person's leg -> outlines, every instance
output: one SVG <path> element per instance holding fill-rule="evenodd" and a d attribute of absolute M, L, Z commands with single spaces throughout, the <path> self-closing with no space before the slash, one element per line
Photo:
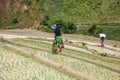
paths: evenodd
<path fill-rule="evenodd" d="M 57 42 L 55 41 L 53 41 L 52 47 L 52 51 L 55 55 L 57 52 Z"/>
<path fill-rule="evenodd" d="M 59 52 L 62 52 L 62 47 L 61 43 L 58 43 Z"/>
<path fill-rule="evenodd" d="M 62 36 L 57 36 L 57 43 L 59 50 L 59 52 L 62 52 Z"/>
<path fill-rule="evenodd" d="M 104 47 L 104 39 L 106 38 L 102 37 L 101 38 L 101 47 Z"/>

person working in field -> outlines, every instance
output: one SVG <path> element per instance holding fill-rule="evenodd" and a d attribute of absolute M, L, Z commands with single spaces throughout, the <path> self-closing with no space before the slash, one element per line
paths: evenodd
<path fill-rule="evenodd" d="M 104 41 L 106 37 L 106 35 L 101 33 L 100 32 L 100 37 L 101 47 L 104 47 Z"/>
<path fill-rule="evenodd" d="M 52 28 L 54 31 L 54 39 L 52 47 L 52 50 L 55 54 L 57 52 L 57 48 L 59 48 L 59 52 L 62 52 L 62 48 L 64 48 L 63 43 L 61 32 L 59 28 L 58 28 L 56 24 L 55 24 L 51 26 L 53 27 Z"/>

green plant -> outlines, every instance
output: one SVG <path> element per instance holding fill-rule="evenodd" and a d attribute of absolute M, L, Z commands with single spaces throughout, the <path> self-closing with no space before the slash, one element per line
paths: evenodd
<path fill-rule="evenodd" d="M 38 27 L 37 30 L 40 30 L 46 32 L 52 32 L 54 31 L 50 28 L 46 26 L 42 26 L 42 25 Z"/>
<path fill-rule="evenodd" d="M 40 79 L 45 80 L 56 80 L 54 79 L 63 80 L 76 80 L 76 79 L 68 75 L 64 74 L 61 72 L 57 70 L 56 70 L 52 67 L 48 66 L 44 64 L 39 63 L 33 60 L 34 59 L 27 58 L 23 56 L 13 53 L 15 52 L 10 51 L 5 48 L 0 47 L 0 60 L 1 58 L 0 66 L 0 80 L 42 80 Z M 4 58 L 3 60 L 2 58 L 3 56 Z M 36 52 L 35 50 L 32 51 Z M 7 72 L 11 71 L 10 72 L 10 73 Z M 18 47 L 17 45 L 16 47 Z M 40 53 L 42 53 L 41 51 Z"/>
<path fill-rule="evenodd" d="M 25 48 L 23 49 L 27 51 L 30 50 L 37 55 L 39 55 L 46 58 L 56 62 L 60 62 L 58 63 L 63 64 L 71 68 L 76 70 L 76 71 L 80 72 L 82 71 L 84 73 L 88 73 L 88 71 L 90 75 L 93 76 L 97 77 L 98 79 L 102 80 L 107 79 L 105 80 L 114 79 L 112 80 L 116 79 L 119 79 L 119 75 L 117 73 L 115 74 L 111 74 L 116 72 L 114 72 L 103 68 L 102 68 L 98 66 L 92 65 L 94 64 L 87 63 L 83 61 L 75 59 L 65 56 L 57 55 L 58 56 L 53 55 L 48 52 L 41 52 L 41 50 L 34 50 L 33 48 L 29 49 L 27 48 Z M 38 47 L 45 50 L 50 50 L 51 45 L 48 46 L 48 44 L 44 43 L 44 46 L 43 43 L 34 41 L 33 40 L 31 45 L 31 41 L 26 40 L 23 42 L 22 40 L 21 42 L 19 41 L 21 44 L 27 44 Z M 66 54 L 67 52 L 68 51 L 68 55 L 69 54 L 76 54 L 76 53 L 75 51 L 66 50 L 65 49 L 66 53 L 65 51 Z M 111 65 L 111 66 L 113 66 L 112 63 L 108 63 L 104 60 L 106 59 L 103 59 L 103 63 Z M 96 56 L 92 57 L 95 58 L 92 60 L 102 61 L 97 59 L 100 59 Z M 105 73 L 107 75 L 102 74 L 101 75 L 101 71 Z M 96 76 L 99 75 L 104 77 L 101 78 L 100 76 L 100 78 Z M 81 53 L 79 52 L 78 52 L 79 54 Z M 91 66 L 91 68 L 88 67 Z M 90 56 L 89 54 L 88 57 Z M 83 54 L 82 52 L 81 54 Z M 97 70 L 97 74 L 96 72 Z M 79 66 L 81 67 L 78 67 Z"/>
<path fill-rule="evenodd" d="M 82 46 L 85 47 L 86 45 L 86 43 L 82 42 Z"/>
<path fill-rule="evenodd" d="M 104 52 L 101 53 L 99 53 L 99 55 L 104 57 L 108 55 Z"/>
<path fill-rule="evenodd" d="M 15 24 L 19 22 L 17 17 L 15 17 L 12 19 L 12 23 Z"/>
<path fill-rule="evenodd" d="M 91 35 L 95 35 L 94 34 L 97 28 L 97 25 L 93 23 L 92 26 L 91 24 L 88 30 L 88 31 Z"/>
<path fill-rule="evenodd" d="M 57 20 L 53 22 L 58 26 L 56 27 L 60 28 L 63 33 L 72 34 L 76 32 L 77 31 L 77 27 L 76 26 L 73 22 L 69 22 L 68 20 L 68 22 L 61 20 Z"/>
<path fill-rule="evenodd" d="M 99 37 L 99 33 L 103 32 L 104 33 L 106 34 L 107 38 L 107 39 L 112 40 L 116 40 L 120 41 L 120 36 L 119 38 L 120 30 L 120 26 L 116 25 L 116 26 L 102 25 L 100 25 L 96 28 L 95 33 L 95 34 L 91 36 Z M 88 30 L 90 27 L 86 25 L 81 25 L 81 26 L 78 31 L 80 34 L 87 35 L 91 35 L 88 31 Z"/>
<path fill-rule="evenodd" d="M 40 24 L 46 26 L 50 25 L 49 24 L 49 21 L 50 19 L 48 15 L 45 15 L 42 20 Z"/>
<path fill-rule="evenodd" d="M 99 27 L 97 27 L 97 29 L 95 31 L 94 36 L 98 36 L 100 32 L 101 34 L 103 31 L 103 29 Z"/>
<path fill-rule="evenodd" d="M 58 27 L 61 29 L 64 23 L 64 21 L 62 20 L 56 20 L 55 23 L 57 26 Z"/>
<path fill-rule="evenodd" d="M 69 41 L 69 43 L 74 43 L 71 41 Z"/>

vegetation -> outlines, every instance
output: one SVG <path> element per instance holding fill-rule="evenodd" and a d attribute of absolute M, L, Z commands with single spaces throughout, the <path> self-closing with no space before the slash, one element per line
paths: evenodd
<path fill-rule="evenodd" d="M 106 25 L 102 26 L 104 25 L 100 26 L 102 25 L 96 25 L 95 27 L 95 25 L 91 27 L 90 27 L 87 25 L 80 27 L 77 32 L 77 34 L 90 35 L 97 37 L 99 37 L 99 33 L 101 33 L 101 32 L 106 34 L 106 39 L 112 40 L 116 40 L 120 41 L 120 36 L 119 38 L 120 30 L 120 26 L 104 26 Z"/>
<path fill-rule="evenodd" d="M 86 47 L 86 43 L 82 42 L 82 46 L 85 47 Z"/>
<path fill-rule="evenodd" d="M 1 6 L 0 11 L 0 28 L 6 29 L 21 28 L 28 28 L 33 27 L 37 20 L 38 25 L 40 23 L 39 27 L 38 29 L 43 30 L 39 28 L 41 25 L 44 26 L 48 26 L 46 27 L 41 27 L 45 31 L 51 32 L 50 27 L 53 23 L 57 23 L 59 27 L 60 26 L 63 33 L 76 33 L 74 32 L 85 34 L 83 35 L 88 35 L 97 36 L 98 38 L 98 34 L 103 31 L 103 32 L 107 34 L 107 39 L 120 40 L 119 37 L 120 28 L 115 26 L 119 26 L 120 24 L 120 1 L 118 0 L 98 0 L 100 1 L 92 0 L 12 0 L 8 1 L 9 0 L 3 0 L 5 1 L 0 1 Z M 88 26 L 90 27 L 80 27 L 81 26 L 90 24 L 91 23 L 95 23 Z M 7 1 L 9 4 L 10 5 L 7 5 Z M 103 27 L 105 26 L 110 26 L 108 27 Z M 78 30 L 79 28 L 79 31 L 75 31 Z M 101 27 L 102 25 L 102 29 Z M 114 29 L 113 27 L 114 25 Z M 87 30 L 85 29 L 87 28 Z M 7 9 L 8 8 L 10 9 Z M 101 26 L 98 26 L 99 25 Z M 112 34 L 114 35 L 111 35 Z"/>
<path fill-rule="evenodd" d="M 63 66 L 67 66 L 79 72 L 81 72 L 87 74 L 91 76 L 93 76 L 99 80 L 107 79 L 106 80 L 112 79 L 115 80 L 113 79 L 119 80 L 119 74 L 106 69 L 100 67 L 89 63 L 84 62 L 84 61 L 73 58 L 67 57 L 68 56 L 56 55 L 51 54 L 48 52 L 46 52 L 42 51 L 41 53 L 41 50 L 41 49 L 46 50 L 50 50 L 51 47 L 52 46 L 46 43 L 37 42 L 28 40 L 15 40 L 18 42 L 24 44 L 29 44 L 31 47 L 31 45 L 37 47 L 41 48 L 40 49 L 40 50 L 36 49 L 38 50 L 31 48 L 23 47 L 16 45 L 15 46 L 19 48 L 23 49 L 27 51 L 29 51 L 39 56 L 41 56 L 53 61 L 57 62 L 61 64 L 63 64 Z M 75 55 L 79 54 L 84 55 L 87 55 L 76 51 L 65 50 L 65 53 L 72 54 L 73 54 L 73 51 Z M 113 60 L 112 59 L 112 63 L 109 63 L 104 60 L 102 62 L 108 64 L 110 64 L 110 66 L 115 66 L 120 64 L 115 63 L 115 65 Z M 100 58 L 96 56 L 96 58 L 94 55 L 93 59 L 98 61 L 99 60 L 101 61 L 101 59 L 99 59 Z M 103 72 L 107 75 L 102 74 Z M 81 55 L 77 55 L 79 56 Z M 81 67 L 78 67 L 79 66 Z"/>
<path fill-rule="evenodd" d="M 104 57 L 108 55 L 107 54 L 103 52 L 104 53 L 99 53 L 99 55 Z"/>
<path fill-rule="evenodd" d="M 0 48 L 0 57 L 1 61 L 0 66 L 0 80 L 42 80 L 40 79 L 45 80 L 57 80 L 55 79 L 60 80 L 76 80 L 75 78 L 71 77 L 60 72 L 56 70 L 55 69 L 43 64 L 39 63 L 35 61 L 30 58 L 26 58 L 22 56 L 16 54 L 1 47 Z"/>
<path fill-rule="evenodd" d="M 50 27 L 42 25 L 38 27 L 37 30 L 40 30 L 46 32 L 53 32 L 53 31 Z"/>
<path fill-rule="evenodd" d="M 71 0 L 55 0 L 55 1 L 53 0 L 49 1 L 47 0 L 44 2 L 48 5 L 46 6 L 45 7 L 45 13 L 47 14 L 54 19 L 63 19 L 67 21 L 74 21 L 74 23 L 83 24 L 87 24 L 91 22 L 100 23 L 100 24 L 103 23 L 101 24 L 108 23 L 119 23 L 120 20 L 119 20 L 118 16 L 120 16 L 119 14 L 120 10 L 119 11 L 120 5 L 119 7 L 120 1 L 118 0 L 114 0 L 116 1 L 111 0 L 107 1 L 109 0 L 98 0 L 100 1 L 93 0 L 89 1 L 91 0 L 73 0 L 75 1 Z"/>
<path fill-rule="evenodd" d="M 50 20 L 48 15 L 44 16 L 40 24 L 45 26 L 49 26 L 50 24 Z"/>
<path fill-rule="evenodd" d="M 12 23 L 15 24 L 19 22 L 17 18 L 16 17 L 12 19 Z"/>
<path fill-rule="evenodd" d="M 61 29 L 63 33 L 69 33 L 67 34 L 74 33 L 75 33 L 77 29 L 76 25 L 72 22 L 67 22 L 60 20 L 56 20 L 55 22 L 60 29 Z"/>
<path fill-rule="evenodd" d="M 23 1 L 17 0 L 18 1 L 13 1 L 3 0 L 5 1 L 0 1 L 2 7 L 1 8 L 0 15 L 2 22 L 0 24 L 3 26 L 9 26 L 11 25 L 10 21 L 11 22 L 13 16 L 16 15 L 17 19 L 21 19 L 20 20 L 21 23 L 19 24 L 20 26 L 26 23 L 30 22 L 34 22 L 35 18 L 40 17 L 41 19 L 47 15 L 48 15 L 51 20 L 51 21 L 60 20 L 66 21 L 68 22 L 72 22 L 76 24 L 88 24 L 92 22 L 100 24 L 120 24 L 120 5 L 120 1 L 118 0 L 98 0 L 100 1 L 92 0 L 57 0 L 27 0 Z M 7 6 L 7 2 L 10 3 L 8 6 L 9 7 L 9 11 L 8 9 L 6 10 L 5 6 Z M 44 18 L 42 21 L 44 22 Z M 10 4 L 12 3 L 14 3 L 14 4 Z M 16 25 L 15 23 L 14 25 Z M 28 25 L 27 23 L 26 25 Z"/>

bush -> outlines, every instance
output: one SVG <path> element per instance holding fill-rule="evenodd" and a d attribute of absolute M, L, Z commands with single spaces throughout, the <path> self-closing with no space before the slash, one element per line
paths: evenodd
<path fill-rule="evenodd" d="M 19 22 L 17 17 L 15 17 L 12 19 L 12 23 L 15 24 Z"/>
<path fill-rule="evenodd" d="M 49 21 L 50 20 L 48 15 L 47 15 L 45 16 L 44 16 L 40 24 L 46 26 L 48 26 L 50 24 Z"/>
<path fill-rule="evenodd" d="M 82 46 L 85 47 L 86 45 L 86 43 L 82 42 Z"/>
<path fill-rule="evenodd" d="M 63 33 L 70 33 L 68 34 L 72 33 L 75 33 L 77 29 L 76 25 L 72 22 L 67 22 L 60 20 L 56 20 L 55 23 L 58 27 L 59 28 L 61 29 Z"/>
<path fill-rule="evenodd" d="M 46 32 L 53 32 L 53 30 L 52 29 L 47 27 L 48 26 L 40 26 L 36 29 L 39 30 Z"/>
<path fill-rule="evenodd" d="M 103 29 L 99 27 L 98 26 L 95 32 L 95 34 L 98 34 L 103 32 Z"/>
<path fill-rule="evenodd" d="M 97 28 L 97 25 L 96 24 L 92 24 L 92 26 L 91 24 L 88 30 L 88 31 L 91 35 L 95 35 L 94 34 Z"/>
<path fill-rule="evenodd" d="M 64 23 L 62 20 L 56 20 L 55 22 L 57 26 L 57 27 L 61 29 L 63 27 Z"/>
<path fill-rule="evenodd" d="M 98 28 L 96 24 L 92 24 L 92 26 L 91 24 L 88 30 L 89 34 L 89 35 L 98 36 L 99 33 L 102 33 L 103 29 L 99 27 Z"/>
<path fill-rule="evenodd" d="M 68 29 L 69 29 L 68 33 L 75 33 L 77 29 L 77 28 L 74 23 L 70 22 L 68 22 Z"/>
<path fill-rule="evenodd" d="M 99 53 L 99 55 L 104 57 L 108 55 L 107 54 L 103 52 L 104 53 Z"/>
<path fill-rule="evenodd" d="M 105 25 L 100 26 L 100 24 L 98 28 L 97 26 L 97 30 L 96 28 L 94 35 L 93 33 L 93 36 L 98 37 L 99 37 L 99 33 L 103 32 L 104 33 L 106 34 L 107 38 L 107 39 L 111 40 L 115 40 L 120 41 L 120 36 L 119 38 L 120 34 L 120 26 L 108 26 L 110 25 L 106 26 L 107 25 L 103 26 Z M 86 24 L 86 26 L 81 26 L 79 29 L 78 34 L 81 33 L 79 34 L 87 35 L 91 35 L 88 31 L 90 27 L 89 28 Z"/>

